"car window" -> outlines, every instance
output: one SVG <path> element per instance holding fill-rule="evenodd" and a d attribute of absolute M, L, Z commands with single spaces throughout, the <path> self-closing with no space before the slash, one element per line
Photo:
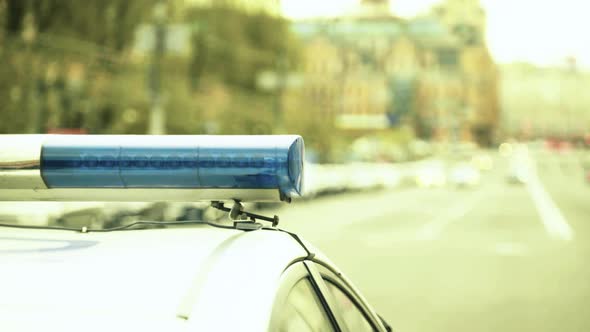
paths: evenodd
<path fill-rule="evenodd" d="M 331 309 L 339 311 L 341 316 L 349 331 L 356 331 L 360 332 L 367 331 L 374 331 L 373 327 L 366 318 L 362 311 L 350 297 L 339 287 L 329 280 L 325 280 L 327 287 L 332 294 L 336 307 Z"/>
<path fill-rule="evenodd" d="M 320 300 L 309 278 L 304 278 L 297 282 L 289 292 L 284 306 L 280 312 L 280 317 L 277 331 L 283 332 L 290 332 L 311 331 L 315 332 L 326 331 L 334 331 L 333 327 L 327 313 Z"/>

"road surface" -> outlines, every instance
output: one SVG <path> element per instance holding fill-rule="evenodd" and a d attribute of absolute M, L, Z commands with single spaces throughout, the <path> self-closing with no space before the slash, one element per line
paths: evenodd
<path fill-rule="evenodd" d="M 472 189 L 440 188 L 404 188 L 368 193 L 357 193 L 328 197 L 306 202 L 297 202 L 278 211 L 282 227 L 297 232 L 325 252 L 355 283 L 366 297 L 397 331 L 535 331 L 590 331 L 590 186 L 585 182 L 578 152 L 560 154 L 539 150 L 531 151 L 527 155 L 532 162 L 528 184 L 516 185 L 507 183 L 508 163 L 500 156 L 495 157 L 496 167 L 483 175 L 481 185 Z"/>

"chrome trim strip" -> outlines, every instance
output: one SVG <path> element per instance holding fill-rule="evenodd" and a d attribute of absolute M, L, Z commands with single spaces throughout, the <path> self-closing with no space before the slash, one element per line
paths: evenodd
<path fill-rule="evenodd" d="M 47 189 L 47 188 L 41 176 L 40 166 L 42 145 L 46 135 L 0 135 L 0 190 L 5 189 Z"/>
<path fill-rule="evenodd" d="M 280 194 L 278 189 L 153 189 L 93 188 L 35 189 L 4 189 L 0 187 L 0 201 L 103 201 L 107 202 L 111 201 L 124 202 L 157 202 L 161 201 L 170 202 L 224 201 L 236 199 L 245 202 L 275 202 L 280 201 Z"/>

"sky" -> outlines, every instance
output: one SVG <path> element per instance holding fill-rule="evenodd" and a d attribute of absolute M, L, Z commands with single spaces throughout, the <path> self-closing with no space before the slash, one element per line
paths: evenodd
<path fill-rule="evenodd" d="M 567 57 L 574 57 L 580 67 L 590 69 L 590 1 L 586 0 L 479 0 L 487 14 L 487 40 L 490 51 L 498 63 L 527 62 L 543 66 L 564 66 Z M 351 10 L 359 0 L 282 0 L 282 8 L 285 15 L 293 19 L 328 16 L 336 16 Z M 426 11 L 441 0 L 391 0 L 391 13 L 404 17 L 411 17 Z"/>

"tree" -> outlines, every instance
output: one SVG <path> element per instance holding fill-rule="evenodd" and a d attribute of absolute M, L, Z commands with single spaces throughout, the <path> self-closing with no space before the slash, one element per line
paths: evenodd
<path fill-rule="evenodd" d="M 94 113 L 107 112 L 103 114 L 91 114 L 93 119 L 109 118 L 109 113 L 117 114 L 111 108 L 100 106 L 105 101 L 97 99 L 106 93 L 96 93 L 96 77 L 102 77 L 104 72 L 116 72 L 121 76 L 127 70 L 123 55 L 131 46 L 136 26 L 148 18 L 155 0 L 42 0 L 4 0 L 2 16 L 6 46 L 0 54 L 0 71 L 6 74 L 0 78 L 0 96 L 12 102 L 0 106 L 0 117 L 13 120 L 3 122 L 0 131 L 21 132 L 29 130 L 26 123 L 38 123 L 34 132 L 45 132 L 48 121 L 58 127 L 72 127 L 89 126 L 98 131 L 104 130 L 100 125 L 88 124 L 89 109 Z M 79 91 L 73 91 L 64 79 L 72 64 L 81 66 L 85 77 Z M 30 40 L 22 39 L 25 29 L 34 30 Z M 111 84 L 102 84 L 102 89 L 112 89 Z M 14 98 L 10 98 L 10 90 Z"/>
<path fill-rule="evenodd" d="M 263 13 L 249 13 L 224 2 L 216 3 L 212 6 L 192 8 L 186 15 L 186 22 L 195 27 L 192 42 L 193 51 L 188 71 L 191 88 L 197 93 L 210 90 L 214 86 L 221 84 L 229 99 L 226 105 L 216 110 L 214 118 L 214 126 L 219 133 L 260 134 L 278 133 L 283 126 L 277 122 L 282 120 L 276 113 L 280 111 L 281 90 L 270 91 L 259 91 L 256 85 L 257 76 L 264 71 L 272 71 L 286 74 L 287 65 L 295 65 L 297 61 L 297 48 L 289 30 L 289 24 L 286 20 Z M 212 120 L 211 112 L 207 110 L 207 121 Z M 200 101 L 207 103 L 206 98 Z"/>
<path fill-rule="evenodd" d="M 9 33 L 18 34 L 23 27 L 23 23 L 27 14 L 32 14 L 35 26 L 39 34 L 49 34 L 65 38 L 72 38 L 85 43 L 111 48 L 120 52 L 127 46 L 133 37 L 135 27 L 151 14 L 151 9 L 156 0 L 87 0 L 83 1 L 73 0 L 5 0 L 6 8 L 5 28 Z"/>
<path fill-rule="evenodd" d="M 256 90 L 256 76 L 263 69 L 276 69 L 277 64 L 284 58 L 291 63 L 296 63 L 296 52 L 292 46 L 288 22 L 281 18 L 270 16 L 264 13 L 249 13 L 223 3 L 207 7 L 196 7 L 187 14 L 187 21 L 196 26 L 196 33 L 193 39 L 193 47 L 194 51 L 191 63 L 191 81 L 199 80 L 192 75 L 204 76 L 211 75 L 221 77 L 227 84 L 249 90 Z"/>

